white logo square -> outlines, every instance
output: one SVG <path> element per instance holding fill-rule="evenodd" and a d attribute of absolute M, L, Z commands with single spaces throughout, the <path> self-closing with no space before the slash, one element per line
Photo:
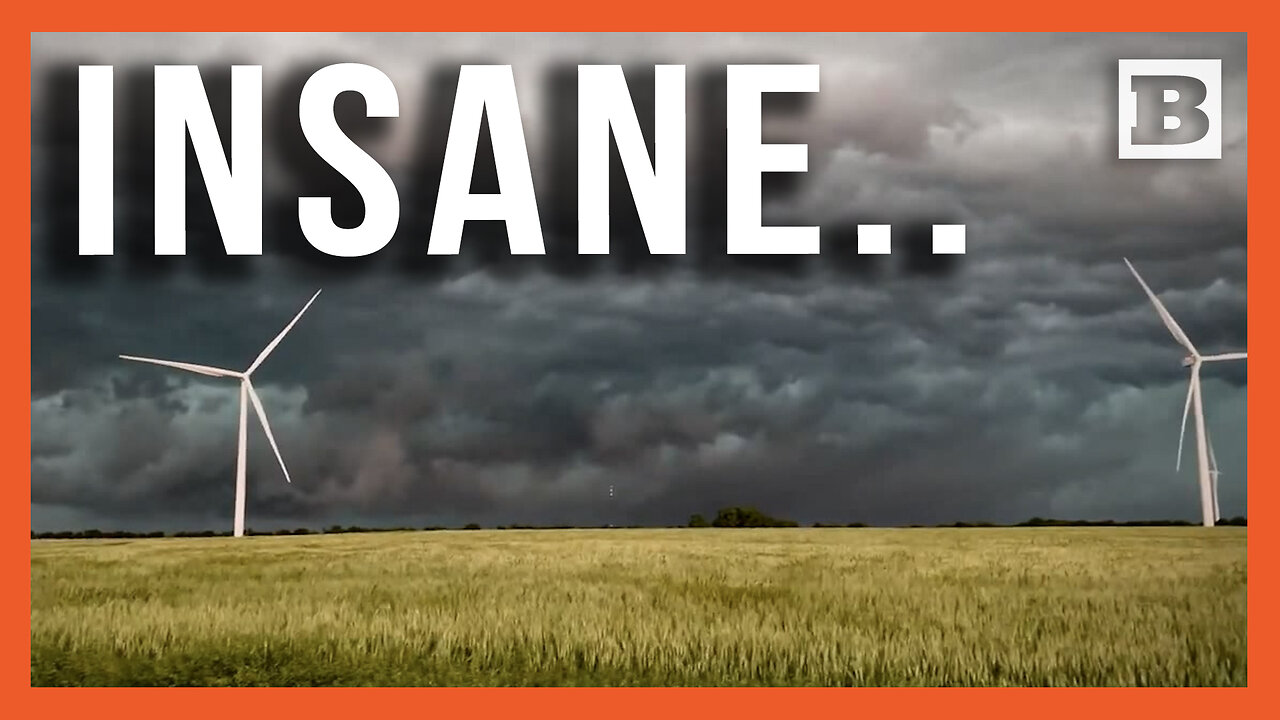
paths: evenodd
<path fill-rule="evenodd" d="M 1220 159 L 1222 155 L 1221 128 L 1221 59 L 1120 59 L 1118 65 L 1118 158 L 1123 159 Z"/>

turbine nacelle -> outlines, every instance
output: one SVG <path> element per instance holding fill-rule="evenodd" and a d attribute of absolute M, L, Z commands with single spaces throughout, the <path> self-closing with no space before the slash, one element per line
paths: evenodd
<path fill-rule="evenodd" d="M 1188 355 L 1183 358 L 1181 363 L 1182 367 L 1187 368 L 1191 367 L 1195 364 L 1197 360 L 1195 356 Z"/>

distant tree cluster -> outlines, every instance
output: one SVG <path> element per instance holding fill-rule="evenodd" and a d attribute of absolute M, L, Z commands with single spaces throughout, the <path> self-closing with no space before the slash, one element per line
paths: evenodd
<path fill-rule="evenodd" d="M 984 528 L 1007 527 L 1178 527 L 1199 525 L 1190 521 L 1161 519 L 1129 521 L 1101 520 L 1068 520 L 1035 517 L 1009 526 L 987 521 L 959 521 L 934 525 L 912 524 L 898 527 L 917 528 Z M 751 508 L 735 508 L 723 508 L 711 523 L 702 514 L 693 514 L 688 523 L 688 527 L 797 527 L 797 522 L 786 520 L 776 520 Z M 812 522 L 812 528 L 863 528 L 872 526 L 861 522 L 842 523 L 824 522 Z M 1219 526 L 1247 526 L 1247 519 L 1242 516 L 1221 519 L 1215 524 Z"/>
<path fill-rule="evenodd" d="M 113 539 L 136 538 L 154 538 L 165 537 L 165 533 L 160 531 L 152 532 L 104 531 L 96 529 L 90 529 L 82 531 L 31 532 L 31 539 Z"/>
<path fill-rule="evenodd" d="M 355 525 L 345 527 L 338 525 L 334 525 L 327 528 L 323 531 L 326 534 L 353 533 L 384 532 L 401 532 L 422 530 L 423 531 L 434 531 L 448 529 L 440 526 L 430 526 L 419 528 L 405 526 L 368 528 Z M 305 532 L 294 531 L 291 533 L 286 531 L 282 533 L 278 532 L 274 534 L 308 534 Z"/>
<path fill-rule="evenodd" d="M 1106 527 L 1110 526 L 1125 527 L 1167 527 L 1192 526 L 1200 524 L 1182 520 L 1157 520 L 1125 521 L 1103 520 L 1098 521 L 1080 520 L 1063 520 L 1034 517 L 1015 525 L 1017 527 L 1066 527 L 1097 526 Z M 1220 520 L 1215 524 L 1219 526 L 1247 526 L 1247 518 L 1240 516 Z"/>
<path fill-rule="evenodd" d="M 841 524 L 842 523 L 834 523 L 814 522 L 811 527 L 820 528 L 864 528 L 869 526 L 865 523 L 857 522 Z"/>
<path fill-rule="evenodd" d="M 166 533 L 161 531 L 145 532 L 117 531 L 103 531 L 95 529 L 81 531 L 31 532 L 31 539 L 136 539 L 169 537 L 180 538 L 196 538 L 229 537 L 234 534 L 229 531 L 181 531 Z M 405 527 L 370 528 L 356 526 L 344 527 L 335 525 L 320 531 L 315 531 L 308 528 L 284 529 L 269 531 L 245 530 L 245 536 L 287 536 L 321 534 L 408 531 L 426 531 L 447 529 L 442 527 L 432 526 L 419 528 Z"/>
<path fill-rule="evenodd" d="M 780 527 L 798 527 L 799 523 L 793 520 L 778 519 L 770 516 L 753 507 L 729 507 L 720 509 L 715 517 L 709 524 L 701 514 L 695 514 L 690 518 L 688 527 L 747 528 Z"/>

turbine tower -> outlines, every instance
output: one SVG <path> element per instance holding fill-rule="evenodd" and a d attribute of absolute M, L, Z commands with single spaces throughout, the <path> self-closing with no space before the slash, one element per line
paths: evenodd
<path fill-rule="evenodd" d="M 1247 352 L 1239 352 L 1202 356 L 1126 257 L 1125 262 L 1150 299 L 1160 317 L 1174 338 L 1190 354 L 1183 359 L 1182 366 L 1190 368 L 1190 378 L 1181 425 L 1176 469 L 1180 470 L 1182 452 L 1188 414 L 1194 407 L 1198 470 L 1202 510 L 1203 525 L 1210 528 L 1220 518 L 1218 504 L 1218 482 L 1219 472 L 1203 417 L 1200 373 L 1203 363 L 1247 359 Z"/>
<path fill-rule="evenodd" d="M 234 518 L 234 537 L 243 537 L 245 522 L 247 414 L 246 400 L 251 402 L 268 440 L 278 460 L 287 482 L 292 482 L 271 430 L 263 405 L 250 380 L 251 375 L 276 347 L 320 294 L 318 290 L 293 319 L 261 352 L 248 368 L 242 372 L 202 365 L 134 356 L 120 355 L 122 359 L 161 365 L 213 377 L 231 377 L 240 379 L 240 393 L 238 447 L 236 474 Z"/>

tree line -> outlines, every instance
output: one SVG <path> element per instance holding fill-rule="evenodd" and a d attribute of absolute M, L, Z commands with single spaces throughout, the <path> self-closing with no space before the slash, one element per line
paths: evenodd
<path fill-rule="evenodd" d="M 773 517 L 753 507 L 732 506 L 720 509 L 710 521 L 702 514 L 692 514 L 686 526 L 604 525 L 598 529 L 630 529 L 686 527 L 695 528 L 792 528 L 801 526 L 797 521 Z M 921 528 L 1074 527 L 1178 527 L 1199 525 L 1190 521 L 1165 519 L 1129 521 L 1101 520 L 1071 520 L 1034 517 L 1014 524 L 1002 524 L 980 521 L 971 522 L 963 521 L 931 525 L 914 524 L 895 527 Z M 161 531 L 139 532 L 90 529 L 81 531 L 31 532 L 30 539 L 117 539 L 217 537 L 230 537 L 231 531 L 181 531 L 169 533 Z M 248 528 L 245 534 L 255 536 L 280 536 L 349 533 L 431 531 L 455 529 L 480 530 L 485 528 L 477 523 L 468 523 L 460 527 L 437 526 L 415 527 L 373 527 L 333 525 L 319 530 L 303 528 L 257 531 Z M 583 526 L 510 524 L 492 526 L 497 530 L 570 529 L 587 529 Z M 811 528 L 858 528 L 875 527 L 861 522 L 840 523 L 812 522 Z M 1247 518 L 1243 516 L 1220 519 L 1218 526 L 1247 526 Z"/>

